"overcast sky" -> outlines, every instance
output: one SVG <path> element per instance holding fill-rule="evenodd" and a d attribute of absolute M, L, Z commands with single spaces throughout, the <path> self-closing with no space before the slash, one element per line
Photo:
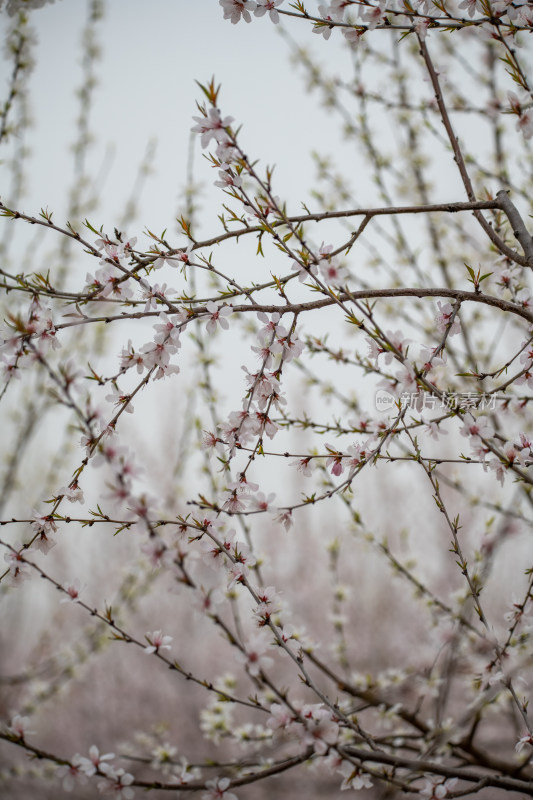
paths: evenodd
<path fill-rule="evenodd" d="M 103 57 L 95 66 L 99 82 L 92 119 L 95 141 L 90 153 L 89 168 L 94 176 L 104 167 L 105 177 L 100 194 L 100 212 L 92 221 L 107 228 L 116 223 L 133 185 L 137 166 L 150 140 L 156 139 L 155 171 L 143 194 L 141 223 L 157 231 L 172 225 L 179 195 L 185 181 L 189 132 L 201 93 L 195 81 L 207 82 L 213 75 L 222 86 L 219 105 L 243 127 L 243 140 L 250 158 L 260 158 L 262 164 L 276 164 L 276 190 L 308 201 L 314 174 L 309 150 L 318 148 L 326 152 L 335 147 L 336 126 L 318 109 L 314 98 L 307 96 L 289 61 L 289 47 L 267 17 L 236 25 L 225 20 L 217 0 L 198 2 L 154 0 L 148 5 L 142 0 L 118 0 L 106 5 L 105 14 L 97 29 Z M 37 65 L 31 80 L 31 103 L 35 127 L 31 134 L 33 157 L 24 208 L 32 213 L 44 205 L 55 210 L 57 220 L 64 214 L 75 117 L 77 113 L 75 93 L 81 82 L 81 37 L 88 5 L 84 0 L 60 1 L 32 13 L 31 19 L 38 36 Z M 287 27 L 295 37 L 308 40 L 329 63 L 338 58 L 338 48 L 310 33 L 310 25 L 294 24 Z M 195 177 L 210 186 L 217 176 L 203 165 L 197 142 L 195 160 Z M 206 195 L 221 199 L 220 193 L 210 188 Z M 114 147 L 112 161 L 105 160 L 110 147 Z M 4 14 L 0 21 L 5 30 L 8 20 Z"/>

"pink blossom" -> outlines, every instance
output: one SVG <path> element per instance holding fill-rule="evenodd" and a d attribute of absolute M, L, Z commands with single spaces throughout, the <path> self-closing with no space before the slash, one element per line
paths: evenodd
<path fill-rule="evenodd" d="M 87 782 L 87 777 L 80 765 L 80 762 L 84 759 L 77 753 L 72 759 L 71 764 L 67 764 L 59 766 L 56 771 L 57 777 L 61 779 L 64 791 L 69 792 L 73 791 L 77 784 L 80 785 L 85 785 Z"/>
<path fill-rule="evenodd" d="M 291 624 L 284 624 L 281 630 L 278 630 L 281 640 L 286 644 L 293 644 L 299 651 L 303 649 L 307 652 L 311 652 L 316 646 L 310 637 L 308 637 L 305 631 L 305 628 L 298 628 Z"/>
<path fill-rule="evenodd" d="M 219 441 L 218 437 L 214 433 L 207 431 L 203 431 L 201 443 L 201 447 L 204 449 L 211 449 L 216 447 Z"/>
<path fill-rule="evenodd" d="M 167 284 L 155 284 L 152 286 L 145 280 L 143 279 L 139 281 L 139 286 L 141 289 L 141 297 L 145 302 L 144 311 L 147 312 L 160 306 L 160 302 L 165 299 L 165 294 L 167 291 Z M 170 289 L 168 291 L 175 294 L 175 290 Z"/>
<path fill-rule="evenodd" d="M 225 170 L 219 170 L 219 180 L 215 181 L 214 185 L 224 189 L 231 187 L 241 188 L 242 184 L 242 178 L 237 174 L 233 173 L 233 171 L 229 169 Z"/>
<path fill-rule="evenodd" d="M 521 752 L 526 745 L 533 746 L 533 734 L 526 734 L 518 740 L 517 745 L 516 743 L 515 749 L 517 753 L 521 753 Z"/>
<path fill-rule="evenodd" d="M 447 356 L 446 351 L 442 351 L 436 356 L 437 348 L 430 348 L 422 347 L 419 354 L 419 358 L 422 363 L 422 371 L 428 372 L 435 367 L 445 365 L 447 361 Z"/>
<path fill-rule="evenodd" d="M 38 335 L 40 347 L 40 352 L 46 352 L 50 347 L 54 350 L 58 349 L 62 346 L 56 336 L 56 330 L 53 322 L 50 316 L 47 320 L 43 320 L 43 325 Z"/>
<path fill-rule="evenodd" d="M 230 513 L 239 513 L 245 510 L 245 503 L 248 499 L 247 495 L 238 491 L 237 489 L 231 489 L 224 502 L 223 508 Z"/>
<path fill-rule="evenodd" d="M 121 504 L 132 500 L 131 494 L 132 490 L 131 482 L 121 480 L 117 480 L 116 482 L 107 484 L 110 491 L 104 495 L 108 499 L 117 504 Z"/>
<path fill-rule="evenodd" d="M 434 9 L 433 0 L 413 0 L 412 4 L 415 9 L 420 9 L 422 14 L 428 15 Z"/>
<path fill-rule="evenodd" d="M 294 722 L 290 729 L 308 746 L 312 746 L 318 755 L 324 755 L 332 744 L 333 745 L 337 742 L 339 734 L 339 728 L 338 723 L 334 720 L 330 711 L 321 704 L 306 705 L 302 708 L 300 713 L 304 720 L 304 724 Z"/>
<path fill-rule="evenodd" d="M 15 355 L 9 357 L 2 353 L 0 353 L 0 366 L 2 369 L 2 377 L 6 385 L 12 377 L 20 381 L 19 356 Z"/>
<path fill-rule="evenodd" d="M 375 6 L 359 6 L 359 14 L 369 30 L 375 29 L 379 23 L 381 23 L 385 18 L 385 5 L 384 0 L 380 0 L 379 4 Z"/>
<path fill-rule="evenodd" d="M 178 266 L 178 264 L 185 264 L 189 263 L 189 256 L 192 250 L 192 245 L 188 248 L 174 253 L 162 254 L 160 253 L 158 258 L 153 263 L 153 268 L 158 269 L 168 264 L 169 266 L 174 267 Z M 175 290 L 168 290 L 172 292 Z M 201 117 L 196 119 L 202 119 Z"/>
<path fill-rule="evenodd" d="M 283 0 L 257 0 L 257 6 L 253 14 L 257 17 L 262 17 L 268 10 L 269 17 L 274 24 L 279 24 L 279 14 L 275 7 L 282 5 Z"/>
<path fill-rule="evenodd" d="M 292 511 L 289 509 L 279 509 L 279 513 L 274 519 L 274 521 L 283 525 L 287 531 L 291 528 L 294 523 L 292 516 Z"/>
<path fill-rule="evenodd" d="M 134 409 L 133 405 L 130 401 L 130 395 L 121 394 L 120 390 L 116 384 L 112 389 L 110 394 L 106 395 L 105 400 L 113 404 L 117 410 L 123 409 L 126 413 L 133 413 Z"/>
<path fill-rule="evenodd" d="M 221 532 L 217 531 L 214 525 L 209 524 L 206 529 L 214 536 L 203 536 L 201 542 L 201 550 L 215 558 L 224 553 L 230 553 L 235 546 L 236 532 L 234 528 L 227 531 Z"/>
<path fill-rule="evenodd" d="M 283 358 L 285 362 L 290 363 L 294 358 L 298 358 L 304 350 L 304 342 L 299 339 L 295 333 L 293 333 L 290 339 L 286 338 L 280 340 L 280 343 L 283 344 Z"/>
<path fill-rule="evenodd" d="M 150 765 L 152 769 L 161 771 L 165 775 L 169 774 L 173 766 L 173 761 L 178 752 L 177 748 L 169 743 L 164 743 L 166 744 L 156 746 L 152 751 L 152 761 Z"/>
<path fill-rule="evenodd" d="M 127 452 L 126 448 L 117 444 L 117 439 L 115 431 L 109 427 L 105 433 L 98 446 L 98 451 L 93 460 L 94 467 L 103 463 L 113 464 L 119 463 L 125 456 Z"/>
<path fill-rule="evenodd" d="M 519 438 L 520 442 L 518 446 L 521 450 L 524 456 L 529 455 L 533 446 L 532 440 L 524 433 L 520 431 Z"/>
<path fill-rule="evenodd" d="M 263 343 L 260 347 L 252 346 L 251 350 L 257 354 L 261 360 L 265 368 L 270 368 L 275 357 L 281 355 L 283 348 L 279 341 L 275 340 L 269 343 Z"/>
<path fill-rule="evenodd" d="M 252 499 L 251 503 L 253 508 L 259 511 L 264 512 L 268 511 L 276 496 L 276 493 L 269 493 L 267 497 L 263 492 L 258 492 Z"/>
<path fill-rule="evenodd" d="M 197 596 L 194 606 L 200 612 L 209 616 L 214 613 L 216 608 L 220 606 L 224 602 L 225 598 L 224 594 L 219 589 L 211 589 L 208 591 L 202 588 L 201 598 Z"/>
<path fill-rule="evenodd" d="M 287 728 L 294 721 L 294 717 L 287 707 L 277 703 L 273 703 L 270 707 L 270 716 L 267 721 L 267 727 L 274 731 Z"/>
<path fill-rule="evenodd" d="M 398 372 L 396 376 L 397 382 L 395 389 L 396 392 L 400 394 L 409 394 L 412 396 L 417 394 L 420 390 L 414 370 L 410 364 L 406 363 L 402 367 Z"/>
<path fill-rule="evenodd" d="M 232 589 L 238 584 L 243 584 L 249 575 L 249 568 L 256 564 L 256 560 L 250 550 L 243 544 L 239 543 L 234 545 L 231 555 L 233 559 L 228 570 L 228 590 Z"/>
<path fill-rule="evenodd" d="M 514 114 L 519 115 L 522 113 L 522 104 L 517 95 L 512 91 L 508 91 L 507 95 L 509 103 L 511 110 Z"/>
<path fill-rule="evenodd" d="M 248 671 L 252 676 L 257 677 L 262 670 L 267 669 L 273 665 L 273 659 L 265 654 L 269 645 L 265 638 L 262 634 L 256 634 L 249 639 L 246 645 L 245 652 L 241 652 L 237 653 L 237 658 L 247 666 Z"/>
<path fill-rule="evenodd" d="M 257 373 L 251 374 L 244 365 L 242 368 L 245 372 L 247 376 L 246 380 L 253 390 L 253 398 L 257 403 L 260 410 L 264 410 L 265 407 L 270 398 L 279 397 L 279 392 L 281 388 L 279 380 L 275 377 L 275 373 L 264 373 L 260 375 Z"/>
<path fill-rule="evenodd" d="M 342 22 L 343 21 L 346 9 L 350 7 L 352 4 L 351 0 L 330 0 L 328 12 L 334 20 Z"/>
<path fill-rule="evenodd" d="M 101 297 L 112 297 L 116 299 L 129 299 L 134 295 L 129 282 L 121 271 L 117 270 L 114 265 L 105 261 L 101 261 L 102 267 L 96 271 L 95 276 L 87 274 L 86 279 L 87 286 L 90 290 L 95 292 Z"/>
<path fill-rule="evenodd" d="M 144 364 L 148 369 L 158 367 L 154 375 L 154 379 L 159 379 L 166 376 L 179 373 L 179 367 L 170 363 L 171 356 L 178 352 L 178 346 L 172 343 L 171 338 L 165 340 L 160 342 L 156 341 L 146 344 L 140 349 Z"/>
<path fill-rule="evenodd" d="M 385 356 L 384 360 L 385 364 L 390 364 L 395 358 L 398 359 L 407 355 L 408 346 L 412 340 L 404 337 L 403 333 L 399 330 L 395 331 L 387 330 L 385 335 L 387 343 L 395 349 L 392 350 L 384 348 L 381 352 L 385 352 Z"/>
<path fill-rule="evenodd" d="M 332 27 L 326 24 L 320 23 L 316 23 L 313 28 L 312 32 L 320 34 L 327 40 L 329 39 L 331 35 Z M 329 8 L 323 4 L 318 6 L 318 12 L 320 16 L 323 20 L 331 22 L 333 20 L 329 13 Z"/>
<path fill-rule="evenodd" d="M 318 266 L 315 264 L 306 264 L 305 266 L 296 261 L 292 261 L 291 270 L 297 272 L 298 274 L 299 281 L 303 283 L 306 280 L 311 276 L 315 277 L 318 273 Z"/>
<path fill-rule="evenodd" d="M 165 556 L 168 552 L 167 546 L 163 540 L 160 537 L 154 536 L 149 539 L 149 541 L 142 545 L 141 550 L 148 558 L 150 563 L 154 568 L 162 566 L 164 559 L 166 562 Z"/>
<path fill-rule="evenodd" d="M 417 18 L 414 23 L 414 29 L 423 42 L 426 38 L 428 30 L 431 24 L 431 20 L 428 18 Z"/>
<path fill-rule="evenodd" d="M 504 616 L 505 621 L 511 625 L 514 625 L 520 622 L 524 614 L 524 609 L 516 597 L 513 593 L 513 603 L 510 611 L 504 613 L 503 618 Z"/>
<path fill-rule="evenodd" d="M 105 264 L 109 260 L 119 264 L 120 259 L 125 257 L 125 253 L 124 246 L 120 243 L 112 242 L 108 240 L 103 246 L 103 250 L 105 251 L 105 257 L 101 260 L 100 264 Z"/>
<path fill-rule="evenodd" d="M 11 724 L 7 729 L 10 734 L 24 741 L 25 736 L 36 733 L 28 728 L 31 723 L 30 717 L 15 714 L 11 720 Z"/>
<path fill-rule="evenodd" d="M 71 503 L 84 503 L 84 495 L 82 489 L 78 485 L 76 481 L 72 485 L 63 487 L 58 490 L 57 497 L 62 496 Z"/>
<path fill-rule="evenodd" d="M 33 513 L 33 521 L 31 525 L 33 532 L 38 534 L 41 533 L 50 534 L 57 531 L 57 525 L 52 516 L 45 514 L 41 514 L 34 510 Z"/>
<path fill-rule="evenodd" d="M 102 234 L 102 238 L 97 238 L 94 242 L 95 247 L 99 250 L 101 250 L 108 246 L 115 244 L 106 234 Z"/>
<path fill-rule="evenodd" d="M 222 525 L 220 519 L 209 514 L 197 521 L 200 525 L 202 530 L 209 534 L 214 535 L 218 535 L 218 532 Z M 236 531 L 230 531 L 224 535 L 229 536 Z"/>
<path fill-rule="evenodd" d="M 360 444 L 349 445 L 347 449 L 348 458 L 346 459 L 345 464 L 350 469 L 349 475 L 351 479 L 360 465 L 365 461 L 367 456 L 368 446 Z"/>
<path fill-rule="evenodd" d="M 454 786 L 458 783 L 458 778 L 453 778 L 439 783 L 428 780 L 425 781 L 425 786 L 421 789 L 420 794 L 421 797 L 428 798 L 428 800 L 440 800 L 448 796 L 449 791 L 453 790 Z"/>
<path fill-rule="evenodd" d="M 128 237 L 124 234 L 121 233 L 121 246 L 123 251 L 126 255 L 130 255 L 134 249 L 137 242 L 137 237 Z"/>
<path fill-rule="evenodd" d="M 314 465 L 312 457 L 303 457 L 289 463 L 289 466 L 296 466 L 299 472 L 301 472 L 304 476 L 309 477 L 312 475 Z"/>
<path fill-rule="evenodd" d="M 278 196 L 271 196 L 270 194 L 267 196 L 261 194 L 258 196 L 254 197 L 255 207 L 247 203 L 242 204 L 247 215 L 252 218 L 264 220 L 270 213 L 275 213 L 280 219 L 280 214 L 279 210 L 282 206 L 282 202 Z"/>
<path fill-rule="evenodd" d="M 246 565 L 239 563 L 232 563 L 228 571 L 228 582 L 227 587 L 230 592 L 237 584 L 243 584 L 246 578 L 247 578 L 248 572 Z"/>
<path fill-rule="evenodd" d="M 23 550 L 23 545 L 19 542 L 15 545 L 14 549 L 4 554 L 4 560 L 8 565 L 11 586 L 17 586 L 30 576 L 30 566 L 25 561 L 22 554 Z"/>
<path fill-rule="evenodd" d="M 237 161 L 239 157 L 239 152 L 237 149 L 229 139 L 225 139 L 217 144 L 216 151 L 216 156 L 220 164 L 221 168 L 225 170 L 231 166 L 231 164 Z"/>
<path fill-rule="evenodd" d="M 263 312 L 258 312 L 257 319 L 265 325 L 259 332 L 258 337 L 262 343 L 271 341 L 273 335 L 284 338 L 289 334 L 287 330 L 279 321 L 281 317 L 278 312 L 274 312 L 269 319 L 267 314 Z"/>
<path fill-rule="evenodd" d="M 39 550 L 46 556 L 52 548 L 56 545 L 56 541 L 49 535 L 47 535 L 45 531 L 41 529 L 32 545 Z"/>
<path fill-rule="evenodd" d="M 519 2 L 509 3 L 507 10 L 509 18 L 512 19 L 515 25 L 533 26 L 533 10 L 531 7 L 531 3 L 526 0 L 519 0 Z"/>
<path fill-rule="evenodd" d="M 133 347 L 131 340 L 129 340 L 127 346 L 123 348 L 120 357 L 121 370 L 125 371 L 131 367 L 136 366 L 138 374 L 141 374 L 146 367 L 144 361 L 142 354 L 136 352 Z"/>
<path fill-rule="evenodd" d="M 234 24 L 238 23 L 242 17 L 247 23 L 251 22 L 250 12 L 254 12 L 256 9 L 256 3 L 251 0 L 219 0 L 219 4 L 223 8 L 224 14 L 224 19 L 229 19 Z"/>
<path fill-rule="evenodd" d="M 342 287 L 348 282 L 349 274 L 345 267 L 339 265 L 335 260 L 324 259 L 319 262 L 320 271 L 325 282 L 336 287 Z"/>
<path fill-rule="evenodd" d="M 52 316 L 52 310 L 48 307 L 42 305 L 39 299 L 36 296 L 31 302 L 28 313 L 28 320 L 25 326 L 25 334 L 40 340 L 40 344 L 45 345 L 41 349 L 44 353 L 50 345 L 54 350 L 61 346 L 56 339 L 56 331 Z M 21 325 L 18 329 L 21 330 Z"/>
<path fill-rule="evenodd" d="M 265 413 L 258 411 L 254 415 L 255 419 L 254 434 L 260 434 L 263 430 L 270 439 L 273 439 L 279 430 L 279 425 L 275 422 Z"/>
<path fill-rule="evenodd" d="M 168 635 L 163 635 L 163 631 L 159 630 L 145 636 L 150 645 L 146 647 L 145 646 L 144 651 L 149 654 L 157 653 L 161 650 L 171 650 L 171 643 L 174 638 Z"/>
<path fill-rule="evenodd" d="M 220 111 L 217 107 L 211 107 L 205 116 L 192 118 L 198 123 L 190 129 L 194 132 L 201 133 L 201 144 L 202 148 L 206 148 L 210 141 L 213 139 L 219 144 L 228 140 L 228 135 L 226 130 L 234 119 L 230 117 L 221 118 Z M 237 0 L 223 0 L 228 4 L 232 6 L 237 3 Z"/>
<path fill-rule="evenodd" d="M 174 771 L 172 777 L 173 781 L 176 781 L 178 785 L 186 785 L 201 778 L 201 773 L 199 768 L 190 766 L 182 755 L 179 762 L 181 762 L 179 766 L 174 765 L 173 769 Z"/>
<path fill-rule="evenodd" d="M 352 789 L 357 791 L 363 788 L 371 788 L 373 785 L 370 776 L 359 768 L 347 761 L 343 761 L 340 767 L 337 771 L 344 776 L 344 780 L 341 786 L 341 791 L 343 790 Z"/>
<path fill-rule="evenodd" d="M 351 27 L 349 28 L 343 27 L 341 32 L 344 37 L 350 46 L 353 48 L 357 47 L 360 43 L 365 32 L 365 28 L 361 28 Z"/>
<path fill-rule="evenodd" d="M 238 800 L 237 796 L 234 793 L 227 791 L 230 786 L 230 779 L 226 777 L 222 778 L 215 778 L 206 782 L 206 789 L 209 790 L 202 795 L 202 800 Z"/>
<path fill-rule="evenodd" d="M 125 772 L 123 768 L 116 769 L 105 763 L 99 765 L 100 772 L 104 773 L 106 778 L 97 783 L 98 790 L 105 794 L 109 794 L 118 800 L 131 800 L 135 795 L 134 790 L 130 788 L 130 784 L 134 781 L 134 776 Z"/>
<path fill-rule="evenodd" d="M 472 18 L 476 12 L 483 14 L 484 12 L 482 3 L 478 0 L 464 0 L 459 4 L 459 8 L 467 10 L 468 15 Z"/>
<path fill-rule="evenodd" d="M 454 311 L 454 309 L 450 303 L 445 303 L 444 305 L 439 301 L 436 302 L 439 310 L 439 313 L 436 318 L 436 325 L 439 332 L 444 333 L 447 329 Z M 460 333 L 461 328 L 459 319 L 456 317 L 450 328 L 449 333 L 450 336 Z"/>
<path fill-rule="evenodd" d="M 516 378 L 514 383 L 517 387 L 526 383 L 529 389 L 533 389 L 533 371 L 531 371 L 532 364 L 530 363 L 527 369 L 520 376 Z"/>
<path fill-rule="evenodd" d="M 377 363 L 378 356 L 385 352 L 385 350 L 379 343 L 375 338 L 369 337 L 364 337 L 368 347 L 368 358 L 373 359 Z"/>
<path fill-rule="evenodd" d="M 470 414 L 469 417 L 465 422 L 460 430 L 461 435 L 468 437 L 478 437 L 481 439 L 488 439 L 494 436 L 494 431 L 489 422 L 488 417 L 482 415 L 474 419 Z"/>
<path fill-rule="evenodd" d="M 153 326 L 156 333 L 153 340 L 158 343 L 162 343 L 168 340 L 174 345 L 179 348 L 181 344 L 179 339 L 180 333 L 183 328 L 188 316 L 185 310 L 177 313 L 172 313 L 172 319 L 164 312 L 160 313 L 159 318 L 160 322 Z"/>
<path fill-rule="evenodd" d="M 331 749 L 328 754 L 321 759 L 320 763 L 326 767 L 331 772 L 339 769 L 343 762 L 343 758 L 339 755 L 338 751 Z"/>
<path fill-rule="evenodd" d="M 490 451 L 489 448 L 484 445 L 482 441 L 474 437 L 471 443 L 471 448 L 472 456 L 477 459 L 484 464 L 487 456 Z"/>
<path fill-rule="evenodd" d="M 497 480 L 498 480 L 503 488 L 507 465 L 498 458 L 499 457 L 494 456 L 484 463 L 484 469 L 487 470 L 487 468 L 495 472 Z"/>
<path fill-rule="evenodd" d="M 72 583 L 66 585 L 65 590 L 67 596 L 62 598 L 59 603 L 75 602 L 79 599 L 79 595 L 82 590 L 82 585 L 77 579 Z"/>
<path fill-rule="evenodd" d="M 515 298 L 517 303 L 518 303 L 524 308 L 529 308 L 531 304 L 531 295 L 530 291 L 526 286 L 517 292 Z M 533 136 L 533 113 L 531 116 L 531 124 L 532 126 L 531 133 L 527 136 L 524 137 L 529 139 L 532 134 Z"/>
<path fill-rule="evenodd" d="M 130 497 L 131 506 L 129 508 L 133 513 L 137 517 L 141 520 L 146 520 L 154 515 L 155 498 L 154 498 L 144 493 L 139 496 Z"/>
<path fill-rule="evenodd" d="M 230 451 L 233 455 L 238 439 L 243 441 L 240 443 L 246 443 L 247 438 L 248 438 L 246 430 L 240 430 L 238 425 L 233 425 L 229 423 L 220 423 L 218 427 L 220 434 L 219 440 L 230 447 Z"/>
<path fill-rule="evenodd" d="M 270 619 L 272 615 L 278 612 L 277 602 L 278 598 L 277 592 L 273 586 L 269 586 L 264 589 L 255 590 L 258 597 L 259 604 L 254 610 L 254 615 L 260 619 L 259 625 L 263 625 Z"/>
<path fill-rule="evenodd" d="M 509 466 L 521 464 L 521 456 L 519 451 L 512 442 L 505 442 L 501 448 L 503 454 Z"/>
<path fill-rule="evenodd" d="M 421 422 L 424 422 L 425 428 L 433 440 L 438 441 L 441 435 L 448 435 L 448 431 L 445 430 L 439 427 L 438 423 L 433 420 L 425 421 L 421 416 Z"/>
<path fill-rule="evenodd" d="M 247 438 L 252 435 L 255 424 L 251 416 L 248 402 L 245 399 L 242 411 L 234 411 L 230 413 L 227 424 L 223 423 L 219 425 L 219 430 L 225 435 L 227 440 L 228 435 L 239 433 L 241 440 Z"/>
<path fill-rule="evenodd" d="M 343 457 L 342 453 L 338 452 L 330 445 L 326 443 L 325 446 L 330 454 L 326 461 L 326 468 L 331 467 L 331 473 L 336 476 L 340 476 L 344 472 Z"/>
<path fill-rule="evenodd" d="M 210 318 L 206 326 L 207 331 L 211 334 L 215 333 L 217 321 L 221 328 L 225 329 L 229 329 L 229 323 L 226 317 L 232 313 L 232 308 L 228 305 L 221 307 L 216 304 L 212 301 L 210 301 L 206 304 L 206 308 L 210 315 Z"/>
<path fill-rule="evenodd" d="M 520 355 L 519 359 L 521 363 L 527 365 L 527 368 L 529 368 L 533 362 L 533 344 L 528 340 L 521 342 L 522 348 L 525 348 Z"/>
<path fill-rule="evenodd" d="M 234 542 L 232 554 L 235 564 L 239 564 L 243 565 L 247 568 L 255 565 L 256 561 L 255 557 L 249 548 L 244 544 L 240 542 Z"/>

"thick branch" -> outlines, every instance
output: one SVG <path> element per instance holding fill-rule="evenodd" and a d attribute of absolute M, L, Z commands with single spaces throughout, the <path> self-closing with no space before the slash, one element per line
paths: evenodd
<path fill-rule="evenodd" d="M 529 233 L 519 212 L 510 199 L 508 192 L 505 190 L 501 190 L 497 193 L 496 197 L 500 204 L 500 206 L 507 216 L 512 227 L 514 235 L 520 244 L 524 252 L 529 267 L 533 268 L 533 238 Z"/>

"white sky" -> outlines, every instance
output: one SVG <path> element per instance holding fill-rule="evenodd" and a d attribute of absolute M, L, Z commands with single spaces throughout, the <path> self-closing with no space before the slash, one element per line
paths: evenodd
<path fill-rule="evenodd" d="M 304 91 L 288 60 L 288 47 L 268 18 L 254 19 L 251 25 L 226 22 L 217 0 L 197 2 L 154 0 L 148 5 L 141 0 L 117 0 L 109 4 L 99 28 L 103 59 L 97 66 L 99 82 L 92 120 L 96 139 L 89 158 L 94 173 L 98 173 L 105 160 L 106 147 L 115 145 L 114 158 L 101 193 L 101 212 L 90 219 L 108 229 L 116 222 L 133 184 L 137 166 L 150 139 L 157 138 L 156 170 L 143 197 L 141 223 L 159 232 L 167 226 L 171 231 L 178 198 L 185 179 L 188 142 L 196 100 L 202 97 L 194 79 L 206 82 L 213 74 L 221 85 L 220 103 L 223 110 L 243 126 L 243 141 L 249 148 L 248 156 L 261 158 L 261 164 L 276 164 L 276 182 L 279 193 L 300 186 L 299 198 L 308 200 L 314 172 L 309 155 L 311 148 L 330 149 L 336 129 Z M 53 210 L 58 221 L 65 211 L 65 188 L 68 184 L 73 125 L 77 111 L 73 95 L 80 82 L 80 39 L 88 4 L 81 0 L 59 1 L 31 14 L 39 39 L 37 65 L 32 80 L 32 110 L 36 128 L 31 135 L 33 154 L 31 177 L 23 207 L 31 213 L 44 205 Z M 195 174 L 210 183 L 218 176 L 201 165 L 199 141 L 196 146 Z M 338 50 L 315 35 L 312 44 L 319 47 L 327 60 L 338 57 Z M 309 39 L 310 26 L 290 25 L 292 34 Z M 211 187 L 208 194 L 218 201 L 222 195 Z M 4 15 L 0 25 L 8 23 Z"/>

